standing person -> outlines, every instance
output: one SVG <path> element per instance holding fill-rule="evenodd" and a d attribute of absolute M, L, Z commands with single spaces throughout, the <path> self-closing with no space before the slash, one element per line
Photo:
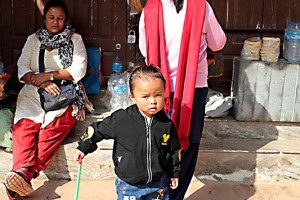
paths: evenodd
<path fill-rule="evenodd" d="M 70 25 L 67 7 L 62 0 L 49 0 L 44 8 L 44 27 L 28 37 L 18 61 L 18 74 L 19 80 L 25 84 L 18 96 L 12 130 L 13 146 L 13 162 L 12 171 L 6 174 L 5 179 L 5 183 L 0 184 L 0 191 L 1 199 L 11 200 L 19 197 L 31 194 L 34 190 L 31 185 L 31 180 L 39 176 L 40 171 L 46 169 L 52 159 L 57 151 L 61 143 L 74 125 L 79 113 L 75 111 L 81 110 L 83 102 L 82 99 L 62 109 L 46 112 L 42 109 L 38 92 L 38 88 L 43 88 L 49 93 L 57 95 L 60 91 L 59 87 L 54 83 L 54 80 L 70 80 L 76 82 L 83 78 L 86 72 L 87 64 L 86 48 L 81 37 Z M 45 72 L 39 72 L 39 67 L 40 47 L 45 48 L 44 59 Z"/>
<path fill-rule="evenodd" d="M 208 91 L 207 84 L 208 70 L 206 48 L 208 47 L 215 52 L 222 49 L 226 42 L 226 37 L 214 14 L 210 4 L 204 0 L 148 0 L 140 17 L 139 30 L 139 45 L 141 53 L 147 58 L 145 62 L 160 66 L 163 74 L 166 80 L 166 93 L 167 103 L 165 109 L 168 113 L 171 107 L 172 111 L 172 119 L 177 128 L 182 150 L 181 171 L 179 179 L 179 187 L 175 190 L 171 190 L 170 195 L 171 200 L 183 199 L 192 178 L 195 168 L 198 155 L 199 146 L 203 129 L 206 97 Z"/>
<path fill-rule="evenodd" d="M 169 188 L 175 189 L 178 185 L 179 165 L 180 152 L 179 151 L 180 146 L 176 130 L 173 123 L 167 116 L 163 110 L 164 104 L 164 99 L 165 81 L 159 69 L 153 66 L 139 66 L 134 68 L 130 76 L 129 81 L 131 97 L 135 104 L 125 109 L 121 109 L 116 111 L 102 121 L 93 123 L 88 128 L 86 133 L 80 138 L 77 155 L 77 160 L 89 153 L 94 152 L 97 148 L 96 143 L 104 139 L 114 139 L 113 160 L 115 167 L 115 172 L 118 177 L 115 183 L 118 197 L 119 200 L 128 199 L 134 199 L 138 200 L 145 199 L 162 199 L 164 195 L 165 190 Z M 164 177 L 170 177 L 170 186 L 163 184 L 166 182 Z"/>
<path fill-rule="evenodd" d="M 42 15 L 45 13 L 43 13 L 44 11 L 44 4 L 42 0 L 33 0 L 33 2 L 35 2 L 37 6 L 37 7 Z"/>

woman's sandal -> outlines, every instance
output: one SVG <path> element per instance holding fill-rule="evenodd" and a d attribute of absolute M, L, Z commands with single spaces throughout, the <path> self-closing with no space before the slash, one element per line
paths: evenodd
<path fill-rule="evenodd" d="M 18 195 L 23 196 L 27 196 L 35 191 L 34 190 L 32 187 L 30 182 L 25 179 L 20 173 L 14 172 L 13 171 L 8 173 L 7 173 L 5 177 L 5 181 L 7 189 L 11 190 L 12 191 L 17 193 Z"/>

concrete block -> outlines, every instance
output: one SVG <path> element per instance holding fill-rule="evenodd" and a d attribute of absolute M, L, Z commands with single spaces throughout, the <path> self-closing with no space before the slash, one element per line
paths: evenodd
<path fill-rule="evenodd" d="M 300 64 L 292 64 L 285 61 L 281 61 L 270 63 L 269 62 L 244 60 L 239 57 L 235 57 L 234 62 L 233 82 L 232 93 L 234 99 L 233 110 L 233 116 L 236 120 L 243 121 L 271 121 L 294 122 L 300 122 L 300 72 L 299 74 Z"/>

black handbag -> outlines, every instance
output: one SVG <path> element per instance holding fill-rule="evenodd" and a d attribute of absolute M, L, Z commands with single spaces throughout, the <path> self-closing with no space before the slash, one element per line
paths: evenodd
<path fill-rule="evenodd" d="M 54 83 L 60 88 L 61 92 L 61 93 L 57 95 L 51 94 L 47 92 L 42 88 L 38 88 L 38 92 L 40 95 L 40 100 L 42 108 L 47 112 L 47 111 L 51 111 L 60 109 L 65 107 L 69 105 L 73 102 L 77 100 L 79 97 L 79 85 L 71 81 L 62 80 L 60 81 L 55 81 Z M 44 48 L 40 48 L 39 59 L 39 71 L 42 72 L 44 71 L 44 53 L 45 49 Z"/>

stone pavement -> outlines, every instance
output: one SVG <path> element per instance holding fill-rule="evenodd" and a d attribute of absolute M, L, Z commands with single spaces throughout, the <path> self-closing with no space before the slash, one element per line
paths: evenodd
<path fill-rule="evenodd" d="M 217 182 L 203 183 L 196 179 L 195 178 L 190 186 L 185 200 L 247 200 L 245 199 L 254 200 L 293 200 L 300 199 L 300 182 L 273 182 L 263 183 L 261 182 L 253 185 L 249 184 L 234 182 Z M 22 200 L 44 200 L 55 199 L 70 200 L 74 199 L 75 193 L 76 181 L 58 180 L 45 181 L 41 180 L 36 180 L 32 182 L 36 191 L 28 197 Z M 114 180 L 82 180 L 80 184 L 79 196 L 79 200 L 115 200 L 116 198 L 114 184 Z"/>

